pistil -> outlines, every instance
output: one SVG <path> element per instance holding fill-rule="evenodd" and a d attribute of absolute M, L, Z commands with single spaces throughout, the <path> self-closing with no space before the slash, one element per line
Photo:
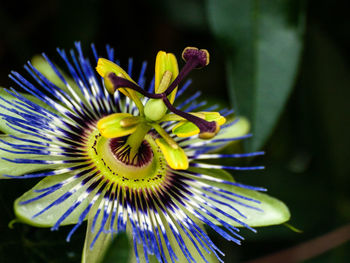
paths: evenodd
<path fill-rule="evenodd" d="M 219 131 L 219 127 L 214 120 L 210 122 L 190 114 L 177 109 L 172 104 L 167 97 L 189 73 L 194 69 L 206 66 L 209 62 L 209 54 L 207 50 L 199 49 L 191 47 L 187 47 L 183 52 L 182 56 L 186 63 L 174 81 L 169 85 L 171 77 L 171 72 L 167 71 L 164 74 L 160 84 L 160 88 L 156 94 L 150 94 L 134 83 L 124 78 L 119 77 L 114 73 L 109 73 L 108 76 L 110 82 L 114 87 L 114 89 L 127 88 L 134 90 L 151 99 L 150 103 L 154 103 L 153 99 L 162 99 L 166 107 L 172 112 L 195 124 L 200 130 L 200 138 L 205 139 L 212 138 Z M 158 114 L 155 118 L 149 118 L 153 121 L 157 121 L 162 118 L 164 114 Z"/>
<path fill-rule="evenodd" d="M 130 135 L 127 140 L 125 145 L 130 147 L 130 154 L 129 152 L 130 157 L 133 162 L 138 161 L 136 160 L 135 160 L 139 151 L 139 149 L 146 135 L 151 128 L 147 123 L 140 123 L 137 128 L 136 131 L 131 134 Z"/>

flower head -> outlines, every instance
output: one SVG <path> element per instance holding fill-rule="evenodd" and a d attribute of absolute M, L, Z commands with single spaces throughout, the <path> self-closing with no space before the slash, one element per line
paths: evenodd
<path fill-rule="evenodd" d="M 243 238 L 239 233 L 239 225 L 255 231 L 252 226 L 280 223 L 289 216 L 266 218 L 266 213 L 277 205 L 269 206 L 272 201 L 279 204 L 278 211 L 287 211 L 283 204 L 274 199 L 256 191 L 264 191 L 264 188 L 244 185 L 236 182 L 221 169 L 242 170 L 262 169 L 263 167 L 239 167 L 205 163 L 201 160 L 248 157 L 263 154 L 259 152 L 244 154 L 218 154 L 213 152 L 230 142 L 248 137 L 245 132 L 235 133 L 237 118 L 227 122 L 225 118 L 233 112 L 226 110 L 211 112 L 214 108 L 196 102 L 199 92 L 177 104 L 178 97 L 188 88 L 189 82 L 180 87 L 182 81 L 192 69 L 206 66 L 209 62 L 209 51 L 186 47 L 182 55 L 187 64 L 179 71 L 175 55 L 160 51 L 156 58 L 154 81 L 146 91 L 144 75 L 147 63 L 143 64 L 137 81 L 133 81 L 131 62 L 126 73 L 114 60 L 113 49 L 107 48 L 108 59 L 98 57 L 96 50 L 92 45 L 97 67 L 84 57 L 79 43 L 76 43 L 78 55 L 72 50 L 69 58 L 64 50 L 57 50 L 67 66 L 70 77 L 57 68 L 44 53 L 43 56 L 50 67 L 50 76 L 40 71 L 30 62 L 24 67 L 39 86 L 36 86 L 16 72 L 12 72 L 10 76 L 27 94 L 20 93 L 13 89 L 1 91 L 1 116 L 4 122 L 0 126 L 7 134 L 0 137 L 0 152 L 2 159 L 9 166 L 1 171 L 3 178 L 43 178 L 36 186 L 15 201 L 15 212 L 19 220 L 29 224 L 56 230 L 63 225 L 74 225 L 67 237 L 68 241 L 79 226 L 87 219 L 88 227 L 85 248 L 93 251 L 98 242 L 103 251 L 114 234 L 124 231 L 129 232 L 133 240 L 135 260 L 148 262 L 150 257 L 154 257 L 160 262 L 174 262 L 179 258 L 192 262 L 198 261 L 209 262 L 209 254 L 215 255 L 219 260 L 222 253 L 212 241 L 203 228 L 204 223 L 226 239 L 239 244 Z"/>

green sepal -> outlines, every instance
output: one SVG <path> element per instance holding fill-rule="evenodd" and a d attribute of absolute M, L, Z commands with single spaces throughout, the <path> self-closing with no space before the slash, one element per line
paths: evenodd
<path fill-rule="evenodd" d="M 180 247 L 178 242 L 172 233 L 172 231 L 169 226 L 163 215 L 161 213 L 160 216 L 163 220 L 165 229 L 171 246 L 178 259 L 177 263 L 188 262 L 187 258 L 183 253 Z M 196 248 L 191 241 L 179 226 L 177 227 L 183 239 L 185 245 L 188 250 L 191 254 L 194 260 L 193 262 L 204 262 L 203 258 L 201 257 Z M 218 260 L 213 252 L 207 253 L 197 241 L 196 243 L 198 247 L 205 258 L 209 263 L 218 263 Z M 188 215 L 195 223 L 200 228 L 205 232 L 204 224 L 200 221 L 194 216 Z M 167 262 L 172 262 L 167 250 L 166 249 L 166 244 L 162 238 L 162 244 L 165 251 Z M 149 263 L 159 263 L 155 255 L 149 255 Z M 133 251 L 128 263 L 135 263 L 136 261 L 135 253 Z M 140 263 L 146 263 L 143 253 L 139 253 Z M 141 244 L 137 244 L 139 251 L 143 249 Z M 182 209 L 181 204 L 177 203 Z M 131 231 L 126 232 L 130 235 Z"/>
<path fill-rule="evenodd" d="M 250 123 L 247 118 L 239 116 L 230 121 L 226 122 L 229 123 L 236 122 L 236 123 L 226 128 L 221 130 L 215 137 L 214 139 L 220 139 L 233 138 L 243 136 L 248 134 L 250 130 Z"/>
<path fill-rule="evenodd" d="M 248 218 L 243 218 L 231 209 L 224 205 L 220 204 L 214 204 L 218 208 L 252 227 L 258 227 L 281 224 L 287 222 L 290 218 L 290 213 L 288 207 L 281 201 L 264 193 L 239 187 L 221 183 L 214 182 L 210 182 L 210 186 L 220 187 L 218 188 L 262 202 L 260 204 L 248 201 L 238 198 L 234 199 L 246 204 L 260 209 L 264 211 L 259 211 L 236 204 L 232 205 Z M 231 174 L 223 170 L 196 168 L 190 168 L 190 170 L 195 172 L 200 173 L 214 177 L 218 179 L 235 182 Z M 242 227 L 242 225 L 224 216 L 220 212 L 213 211 L 214 214 L 228 223 L 233 226 Z M 213 197 L 223 202 L 227 203 L 228 200 L 215 195 Z M 216 224 L 220 225 L 217 221 Z"/>
<path fill-rule="evenodd" d="M 222 180 L 227 180 L 225 181 L 235 182 L 235 181 L 232 175 L 226 171 L 221 169 L 213 169 L 203 168 L 193 167 L 189 167 L 189 171 L 201 174 L 203 174 Z M 217 187 L 223 185 L 215 182 L 211 182 L 210 184 Z"/>
<path fill-rule="evenodd" d="M 32 58 L 31 62 L 33 66 L 51 82 L 58 87 L 64 91 L 70 94 L 71 92 L 54 70 L 52 69 L 51 65 L 47 62 L 45 58 L 40 55 L 37 55 Z M 56 67 L 60 73 L 63 77 L 64 79 L 72 89 L 84 103 L 88 104 L 88 102 L 86 98 L 80 89 L 77 84 L 67 73 L 62 70 L 57 66 Z"/>
<path fill-rule="evenodd" d="M 48 176 L 43 179 L 30 190 L 25 193 L 15 201 L 14 206 L 15 214 L 19 221 L 37 227 L 52 227 L 57 221 L 73 204 L 82 192 L 86 191 L 85 187 L 80 187 L 77 191 L 64 201 L 61 203 L 52 207 L 39 216 L 33 218 L 33 216 L 52 203 L 70 190 L 76 185 L 81 183 L 81 181 L 70 183 L 61 187 L 61 188 L 50 194 L 36 201 L 25 204 L 21 204 L 21 202 L 34 198 L 42 194 L 44 192 L 36 192 L 34 191 L 50 187 L 57 184 L 70 177 L 74 176 L 74 174 L 61 174 L 63 175 Z M 80 215 L 87 206 L 90 201 L 92 194 L 87 198 L 85 198 L 82 202 L 61 224 L 62 225 L 76 224 Z"/>
<path fill-rule="evenodd" d="M 258 227 L 274 225 L 278 225 L 288 221 L 290 218 L 290 212 L 287 206 L 281 201 L 264 193 L 247 189 L 245 189 L 238 187 L 232 186 L 227 188 L 227 190 L 231 190 L 233 192 L 244 196 L 250 198 L 254 199 L 262 203 L 254 205 L 251 201 L 249 204 L 263 210 L 262 212 L 254 210 L 249 208 L 243 207 L 238 207 L 239 211 L 244 214 L 248 218 L 240 220 L 252 227 Z M 236 222 L 232 221 L 232 225 L 237 226 L 242 226 Z M 249 202 L 243 202 L 247 204 Z M 220 205 L 217 206 L 220 207 Z"/>
<path fill-rule="evenodd" d="M 7 121 L 4 119 L 5 117 L 0 116 L 0 131 L 4 133 L 14 135 L 23 136 L 23 133 L 20 132 L 13 129 L 7 125 Z M 17 92 L 18 93 L 32 102 L 48 110 L 57 114 L 57 112 L 45 103 L 39 99 L 31 95 Z M 20 102 L 21 101 L 14 97 L 6 91 L 5 90 L 4 88 L 0 87 L 0 97 L 1 97 L 7 100 L 12 103 L 16 102 L 16 101 Z M 20 118 L 22 118 L 20 116 L 1 107 L 0 108 L 0 113 L 6 115 L 13 117 Z M 2 101 L 0 103 L 6 107 L 10 108 L 14 107 Z"/>
<path fill-rule="evenodd" d="M 33 57 L 31 61 L 33 66 L 41 73 L 50 81 L 55 85 L 58 87 L 67 91 L 66 85 L 63 82 L 60 78 L 52 68 L 50 64 L 47 62 L 45 58 L 40 55 L 37 55 Z M 75 83 L 70 78 L 69 82 L 71 82 L 68 84 Z M 63 75 L 66 75 L 61 71 L 59 72 Z M 65 78 L 68 82 L 68 78 L 65 77 Z"/>
<path fill-rule="evenodd" d="M 100 228 L 104 213 L 100 212 L 97 218 L 93 231 L 92 230 L 93 221 L 97 211 L 99 207 L 103 201 L 104 191 L 97 200 L 95 204 L 93 205 L 91 210 L 88 215 L 86 232 L 83 251 L 82 256 L 82 263 L 102 263 L 105 255 L 112 241 L 112 234 L 102 231 L 92 248 L 91 245 L 94 239 Z M 111 219 L 109 218 L 107 221 L 106 225 L 109 225 Z"/>
<path fill-rule="evenodd" d="M 9 177 L 2 176 L 4 175 L 19 176 L 30 173 L 38 171 L 56 168 L 59 166 L 62 166 L 62 164 L 29 164 L 31 165 L 26 164 L 14 163 L 3 159 L 3 158 L 12 159 L 21 158 L 19 159 L 54 160 L 55 157 L 48 155 L 23 154 L 17 154 L 8 152 L 0 149 L 0 179 L 8 179 Z M 0 139 L 9 143 L 15 144 L 19 144 L 28 145 L 28 143 L 20 141 L 10 137 L 10 135 L 0 134 Z M 17 151 L 11 146 L 7 145 L 0 141 L 0 148 Z M 26 135 L 26 136 L 22 135 L 22 138 L 32 139 L 32 137 Z"/>

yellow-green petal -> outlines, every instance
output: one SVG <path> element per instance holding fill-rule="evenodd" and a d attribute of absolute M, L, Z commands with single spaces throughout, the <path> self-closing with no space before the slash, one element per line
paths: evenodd
<path fill-rule="evenodd" d="M 102 219 L 103 217 L 103 213 L 99 213 L 98 218 L 97 218 L 94 231 L 92 233 L 92 225 L 98 208 L 101 202 L 103 202 L 103 195 L 101 195 L 97 201 L 93 206 L 89 214 L 88 215 L 86 232 L 82 257 L 82 263 L 102 263 L 106 252 L 112 241 L 112 237 L 111 233 L 106 233 L 102 231 L 99 237 L 94 244 L 94 245 L 91 249 L 91 245 L 93 241 L 101 226 Z"/>
<path fill-rule="evenodd" d="M 0 148 L 4 149 L 0 151 L 0 179 L 9 179 L 9 177 L 2 176 L 4 175 L 19 176 L 30 173 L 38 171 L 50 169 L 54 169 L 63 165 L 61 164 L 31 164 L 29 165 L 25 163 L 14 163 L 3 159 L 3 158 L 12 159 L 16 159 L 16 158 L 20 159 L 43 160 L 57 160 L 56 156 L 47 155 L 27 154 L 12 153 L 5 150 L 10 150 L 17 151 L 11 146 L 6 144 L 6 143 L 22 145 L 28 145 L 27 142 L 20 141 L 13 138 L 8 135 L 0 134 Z M 34 139 L 30 136 L 21 134 L 22 139 Z M 58 157 L 61 159 L 63 157 Z"/>
<path fill-rule="evenodd" d="M 33 226 L 42 227 L 52 227 L 57 221 L 73 204 L 82 193 L 86 191 L 85 187 L 80 187 L 77 191 L 64 201 L 52 207 L 45 212 L 38 216 L 33 218 L 33 216 L 41 211 L 63 195 L 72 189 L 73 185 L 79 184 L 80 182 L 76 181 L 63 186 L 54 192 L 36 201 L 25 204 L 21 204 L 21 202 L 27 201 L 42 194 L 44 192 L 36 192 L 38 190 L 51 187 L 75 175 L 71 173 L 61 175 L 49 176 L 43 179 L 30 190 L 25 193 L 15 201 L 14 206 L 15 215 L 19 221 Z M 60 224 L 63 225 L 73 224 L 77 223 L 80 215 L 87 206 L 90 201 L 90 197 L 81 201 L 83 202 Z"/>
<path fill-rule="evenodd" d="M 222 204 L 216 204 L 216 208 L 220 209 L 233 216 L 252 227 L 258 227 L 281 224 L 288 221 L 290 218 L 290 213 L 288 207 L 281 201 L 264 193 L 231 185 L 215 182 L 206 182 L 210 185 L 224 190 L 230 192 L 250 198 L 260 202 L 260 204 L 253 202 L 244 200 L 237 198 L 236 199 L 243 203 L 260 209 L 260 211 L 240 205 L 234 205 L 246 218 L 241 217 L 233 210 Z M 231 174 L 223 170 L 196 168 L 191 167 L 190 170 L 199 173 L 211 176 L 226 181 L 235 182 Z M 213 211 L 213 213 L 226 222 L 233 226 L 242 227 L 242 225 L 235 221 L 224 216 L 220 212 Z M 215 195 L 215 198 L 224 203 L 227 203 L 227 199 Z M 220 225 L 217 221 L 216 224 Z"/>

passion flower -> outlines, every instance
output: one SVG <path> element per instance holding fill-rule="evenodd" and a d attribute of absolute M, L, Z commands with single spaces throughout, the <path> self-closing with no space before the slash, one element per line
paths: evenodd
<path fill-rule="evenodd" d="M 41 227 L 50 227 L 55 230 L 64 225 L 74 225 L 67 237 L 67 242 L 79 226 L 87 219 L 88 226 L 82 262 L 98 262 L 115 234 L 125 231 L 129 233 L 134 245 L 134 256 L 137 262 L 148 262 L 152 256 L 159 262 L 197 262 L 209 262 L 220 261 L 223 254 L 206 233 L 203 225 L 207 225 L 224 238 L 239 244 L 243 238 L 239 233 L 239 227 L 245 227 L 255 232 L 252 227 L 280 223 L 289 218 L 288 210 L 280 201 L 259 192 L 266 189 L 238 183 L 221 169 L 238 170 L 262 169 L 262 166 L 250 167 L 231 166 L 205 163 L 205 159 L 238 158 L 264 154 L 260 152 L 241 154 L 219 154 L 213 152 L 233 141 L 251 136 L 240 130 L 237 119 L 226 120 L 232 112 L 225 109 L 218 112 L 202 103 L 197 103 L 198 93 L 176 104 L 175 100 L 189 87 L 189 81 L 179 88 L 180 84 L 192 69 L 206 66 L 209 62 L 209 52 L 190 47 L 185 49 L 182 55 L 187 64 L 179 71 L 177 61 L 173 54 L 160 51 L 156 58 L 154 80 L 146 91 L 144 74 L 146 69 L 146 62 L 142 67 L 137 82 L 132 79 L 132 62 L 128 67 L 128 73 L 115 62 L 113 49 L 107 47 L 107 59 L 98 57 L 94 45 L 92 49 L 96 62 L 92 63 L 84 57 L 79 42 L 76 46 L 78 56 L 72 49 L 69 56 L 62 50 L 57 50 L 68 68 L 68 78 L 44 53 L 43 56 L 50 68 L 40 71 L 28 61 L 25 68 L 38 85 L 33 84 L 17 72 L 12 72 L 9 77 L 27 93 L 21 93 L 12 88 L 1 90 L 1 130 L 6 133 L 0 137 L 1 177 L 19 179 L 44 177 L 36 186 L 15 201 L 15 213 L 18 221 Z"/>

